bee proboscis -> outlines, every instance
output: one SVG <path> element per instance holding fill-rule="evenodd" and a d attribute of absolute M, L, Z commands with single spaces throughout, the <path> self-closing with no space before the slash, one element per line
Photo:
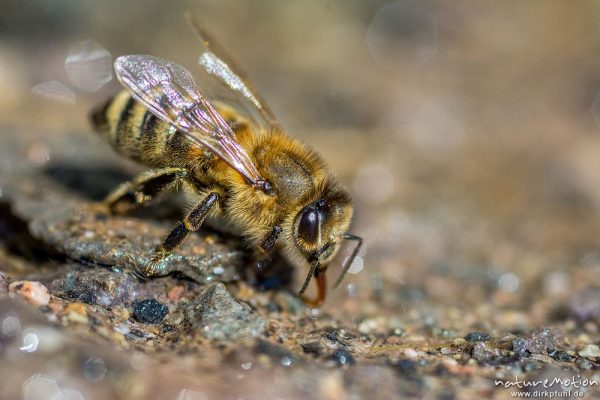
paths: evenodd
<path fill-rule="evenodd" d="M 161 275 L 164 268 L 161 263 L 190 233 L 199 229 L 207 217 L 239 233 L 252 248 L 265 255 L 277 249 L 291 262 L 308 264 L 309 270 L 299 294 L 303 295 L 312 278 L 317 280 L 318 298 L 308 302 L 313 305 L 321 304 L 326 296 L 325 271 L 344 240 L 356 240 L 357 244 L 334 285 L 339 284 L 358 253 L 363 239 L 347 232 L 352 218 L 353 208 L 349 195 L 337 182 L 317 153 L 302 142 L 285 134 L 268 106 L 241 72 L 188 15 L 188 21 L 205 47 L 198 60 L 201 67 L 239 99 L 234 105 L 210 100 L 197 85 L 188 70 L 172 62 L 148 55 L 130 55 L 117 58 L 114 64 L 117 78 L 126 89 L 110 100 L 93 114 L 92 119 L 96 128 L 118 152 L 153 169 L 116 188 L 104 201 L 112 212 L 121 213 L 139 207 L 167 189 L 179 185 L 192 200 L 194 205 L 183 219 L 156 249 L 149 263 L 141 273 L 147 277 Z M 252 111 L 247 117 L 240 111 L 241 106 Z"/>

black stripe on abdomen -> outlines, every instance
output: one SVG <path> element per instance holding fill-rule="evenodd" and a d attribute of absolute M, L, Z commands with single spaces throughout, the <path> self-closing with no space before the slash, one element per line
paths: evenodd
<path fill-rule="evenodd" d="M 121 111 L 118 120 L 116 128 L 115 146 L 120 146 L 121 139 L 125 132 L 126 126 L 130 117 L 132 111 L 136 103 L 133 97 L 130 96 L 127 102 Z"/>

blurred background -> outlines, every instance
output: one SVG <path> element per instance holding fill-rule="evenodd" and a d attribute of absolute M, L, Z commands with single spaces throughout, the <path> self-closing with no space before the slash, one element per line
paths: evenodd
<path fill-rule="evenodd" d="M 119 89 L 114 79 L 100 88 L 82 88 L 64 62 L 91 47 L 100 60 L 135 53 L 151 54 L 191 66 L 199 49 L 181 14 L 189 9 L 242 65 L 289 132 L 316 147 L 355 199 L 356 215 L 352 231 L 365 237 L 367 243 L 342 289 L 333 294 L 325 310 L 339 318 L 356 323 L 359 329 L 377 329 L 381 316 L 394 317 L 400 326 L 416 320 L 426 324 L 438 323 L 462 331 L 467 327 L 483 327 L 495 333 L 556 322 L 556 310 L 572 301 L 584 289 L 600 285 L 600 3 L 592 1 L 479 2 L 475 1 L 258 1 L 65 1 L 2 0 L 0 27 L 0 126 L 47 130 L 48 135 L 59 135 L 66 130 L 94 136 L 87 122 L 87 110 Z M 101 73 L 98 79 L 103 83 L 109 78 Z"/>

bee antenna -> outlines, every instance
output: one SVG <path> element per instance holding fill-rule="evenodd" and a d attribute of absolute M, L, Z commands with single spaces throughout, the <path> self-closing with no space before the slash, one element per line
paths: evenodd
<path fill-rule="evenodd" d="M 319 265 L 319 262 L 320 261 L 316 260 L 311 263 L 311 266 L 307 276 L 305 279 L 304 283 L 299 293 L 299 295 L 303 295 L 307 288 L 310 282 L 310 281 L 314 275 L 316 270 Z"/>
<path fill-rule="evenodd" d="M 336 281 L 334 285 L 334 289 L 338 287 L 347 273 L 350 267 L 356 258 L 364 240 L 360 237 L 352 234 L 347 233 L 341 237 L 346 240 L 351 240 L 358 241 L 350 257 L 345 260 L 342 272 Z"/>

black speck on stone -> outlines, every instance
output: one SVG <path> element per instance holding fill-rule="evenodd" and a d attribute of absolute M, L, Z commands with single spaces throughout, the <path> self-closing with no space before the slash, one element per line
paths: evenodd
<path fill-rule="evenodd" d="M 565 351 L 557 351 L 551 356 L 554 358 L 558 361 L 567 362 L 571 361 L 571 356 Z"/>
<path fill-rule="evenodd" d="M 322 348 L 321 344 L 317 341 L 312 341 L 314 342 L 310 342 L 301 344 L 301 347 L 304 352 L 304 353 L 318 355 L 322 352 Z"/>
<path fill-rule="evenodd" d="M 330 359 L 334 360 L 340 366 L 347 365 L 351 365 L 355 363 L 353 356 L 348 352 L 344 349 L 337 349 L 330 357 Z"/>
<path fill-rule="evenodd" d="M 487 341 L 490 337 L 490 335 L 486 333 L 478 332 L 471 332 L 464 337 L 465 340 L 469 342 L 480 342 Z"/>
<path fill-rule="evenodd" d="M 137 301 L 132 304 L 133 308 L 133 317 L 138 321 L 144 323 L 152 324 L 156 324 L 160 323 L 164 319 L 168 312 L 167 306 L 161 303 L 154 299 L 147 299 L 145 300 Z"/>
<path fill-rule="evenodd" d="M 97 300 L 97 296 L 93 293 L 91 291 L 85 290 L 84 291 L 77 293 L 69 293 L 70 297 L 74 298 L 88 304 L 96 304 Z"/>

